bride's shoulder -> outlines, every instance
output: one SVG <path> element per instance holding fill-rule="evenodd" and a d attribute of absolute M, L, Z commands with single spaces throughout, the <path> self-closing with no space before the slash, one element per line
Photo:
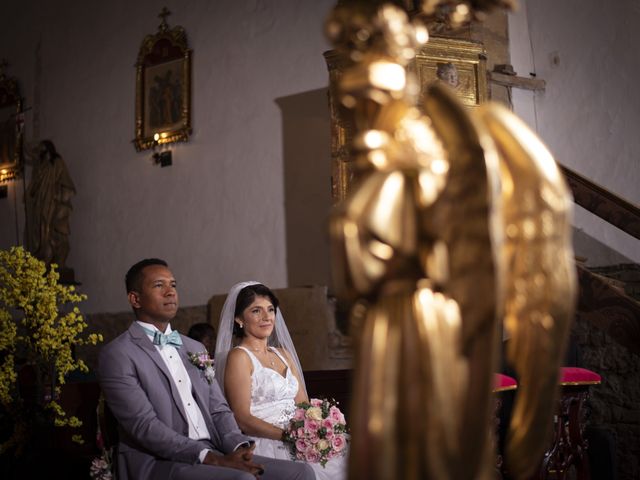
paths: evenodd
<path fill-rule="evenodd" d="M 246 365 L 251 366 L 252 362 L 249 354 L 244 348 L 236 347 L 229 351 L 227 358 L 227 364 L 232 363 L 238 365 Z"/>

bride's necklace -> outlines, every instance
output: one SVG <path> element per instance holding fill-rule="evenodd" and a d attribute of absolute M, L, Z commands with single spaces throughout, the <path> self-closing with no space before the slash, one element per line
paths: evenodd
<path fill-rule="evenodd" d="M 258 348 L 248 347 L 257 354 L 261 354 L 267 360 L 265 360 L 272 368 L 275 367 L 275 361 L 273 358 L 273 352 L 269 349 L 267 348 L 266 350 Z"/>

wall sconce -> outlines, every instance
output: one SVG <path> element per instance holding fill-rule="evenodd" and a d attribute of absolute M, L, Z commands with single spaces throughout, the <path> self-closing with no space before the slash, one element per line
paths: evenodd
<path fill-rule="evenodd" d="M 164 131 L 163 133 L 155 133 L 153 139 L 153 148 L 154 152 L 152 155 L 153 160 L 156 165 L 160 164 L 161 167 L 164 167 L 172 165 L 172 154 L 171 150 L 165 150 L 158 152 L 156 150 L 157 146 L 166 144 L 166 140 L 164 143 L 162 140 L 166 139 L 167 135 Z M 162 147 L 163 149 L 166 147 Z"/>
<path fill-rule="evenodd" d="M 15 178 L 16 175 L 8 169 L 7 168 L 4 168 L 0 169 L 0 184 L 4 183 Z"/>

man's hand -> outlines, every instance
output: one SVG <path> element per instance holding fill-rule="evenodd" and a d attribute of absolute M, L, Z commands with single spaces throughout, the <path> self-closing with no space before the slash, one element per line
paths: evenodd
<path fill-rule="evenodd" d="M 241 447 L 230 453 L 223 456 L 214 454 L 213 452 L 209 451 L 205 457 L 203 464 L 227 467 L 248 472 L 257 477 L 264 472 L 263 466 L 259 464 L 253 463 L 252 459 L 253 455 L 253 451 L 255 448 L 255 444 L 253 444 L 249 447 Z"/>

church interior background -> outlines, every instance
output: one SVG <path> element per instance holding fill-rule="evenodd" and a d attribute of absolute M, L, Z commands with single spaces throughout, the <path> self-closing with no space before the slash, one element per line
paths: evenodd
<path fill-rule="evenodd" d="M 87 299 L 80 307 L 94 330 L 125 326 L 130 320 L 123 282 L 125 270 L 140 258 L 157 257 L 167 260 L 179 282 L 183 324 L 212 320 L 227 288 L 240 280 L 255 279 L 277 289 L 290 290 L 301 315 L 292 330 L 308 340 L 324 336 L 321 348 L 308 354 L 306 370 L 347 369 L 350 365 L 348 325 L 332 302 L 328 217 L 332 204 L 332 131 L 328 93 L 329 71 L 323 53 L 330 48 L 321 27 L 335 0 L 262 0 L 95 2 L 26 0 L 4 3 L 0 20 L 0 59 L 5 58 L 4 74 L 18 79 L 23 100 L 25 148 L 50 138 L 65 161 L 77 193 L 72 200 L 70 251 L 67 262 Z M 487 74 L 489 96 L 508 105 L 545 141 L 559 163 L 634 206 L 640 203 L 637 126 L 640 109 L 636 75 L 640 75 L 640 60 L 632 47 L 640 43 L 640 7 L 632 0 L 619 1 L 614 9 L 604 0 L 582 1 L 520 0 L 517 12 L 493 14 L 482 31 L 469 31 L 470 39 L 483 41 L 488 50 L 486 70 L 503 74 L 500 65 L 511 65 L 517 76 L 534 82 L 505 86 L 500 75 Z M 580 351 L 580 365 L 602 374 L 603 385 L 592 389 L 590 424 L 604 432 L 591 448 L 610 449 L 618 479 L 631 479 L 640 476 L 640 310 L 636 304 L 630 315 L 615 307 L 579 316 L 571 335 Z M 172 151 L 172 164 L 164 167 L 153 161 L 153 150 L 135 151 L 136 58 L 144 35 L 155 32 L 160 22 L 157 15 L 165 5 L 171 11 L 167 24 L 184 26 L 191 51 L 191 135 L 187 142 L 160 145 L 157 151 Z M 639 240 L 575 204 L 574 249 L 580 262 L 630 298 L 640 295 Z M 0 250 L 24 243 L 24 191 L 33 169 L 27 164 L 23 177 L 6 182 L 6 198 L 0 198 Z M 621 319 L 616 330 L 597 315 Z"/>

